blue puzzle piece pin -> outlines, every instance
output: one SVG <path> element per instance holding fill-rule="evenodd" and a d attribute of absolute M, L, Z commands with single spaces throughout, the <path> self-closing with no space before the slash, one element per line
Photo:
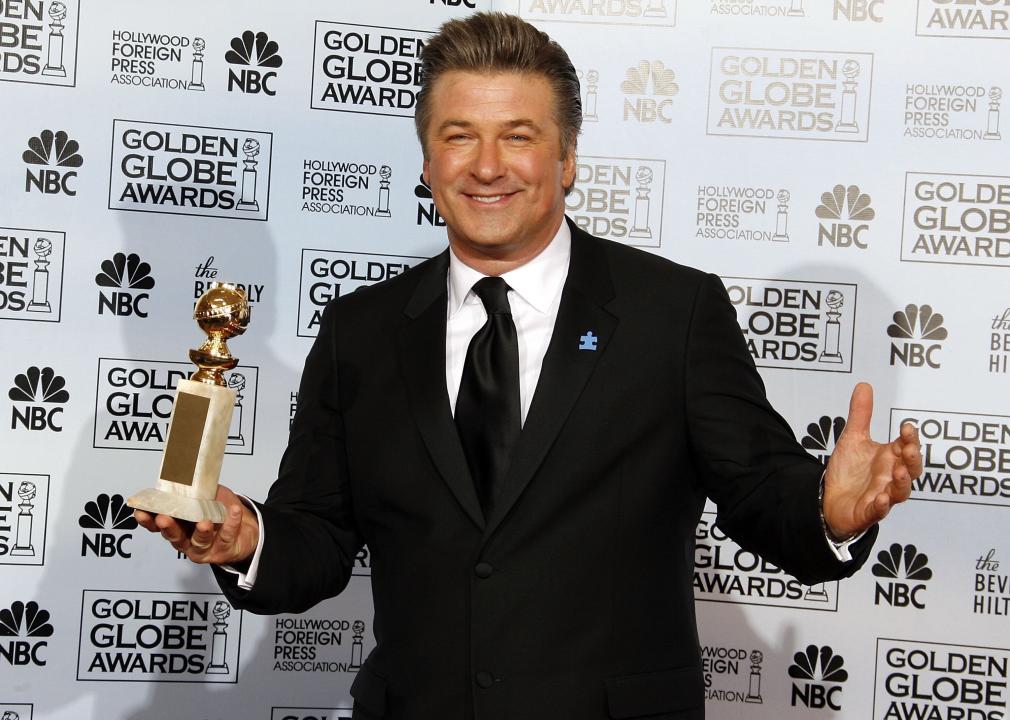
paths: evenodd
<path fill-rule="evenodd" d="M 580 337 L 579 350 L 597 351 L 597 345 L 598 337 L 594 335 L 590 329 L 586 334 Z"/>

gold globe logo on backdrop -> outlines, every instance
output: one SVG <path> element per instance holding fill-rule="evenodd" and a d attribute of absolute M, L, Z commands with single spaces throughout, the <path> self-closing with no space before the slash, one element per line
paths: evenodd
<path fill-rule="evenodd" d="M 26 474 L 0 473 L 0 565 L 43 565 L 45 560 L 45 542 L 47 526 L 50 476 L 41 474 Z"/>
<path fill-rule="evenodd" d="M 968 265 L 1010 266 L 1010 176 L 907 172 L 905 178 L 903 218 L 901 242 L 901 260 L 907 262 L 925 262 Z"/>
<path fill-rule="evenodd" d="M 915 26 L 917 36 L 983 39 L 1010 39 L 1010 8 L 999 0 L 983 0 L 952 3 L 948 0 L 917 0 Z"/>
<path fill-rule="evenodd" d="M 267 132 L 115 119 L 113 123 L 113 139 L 109 188 L 109 209 L 264 221 L 268 220 L 273 134 Z"/>
<path fill-rule="evenodd" d="M 317 336 L 323 310 L 329 301 L 375 283 L 397 276 L 426 259 L 422 257 L 324 250 L 320 249 L 302 249 L 297 334 L 300 338 Z"/>
<path fill-rule="evenodd" d="M 736 307 L 737 319 L 756 366 L 828 372 L 852 372 L 854 323 L 857 307 L 857 285 L 850 283 L 832 283 L 778 279 L 735 277 L 722 277 L 731 302 Z"/>
<path fill-rule="evenodd" d="M 980 647 L 904 639 L 878 638 L 876 644 L 872 720 L 886 720 L 893 718 L 952 718 L 956 717 L 999 718 L 1004 716 L 1006 700 L 1004 690 L 1010 667 L 1010 650 L 999 647 Z"/>
<path fill-rule="evenodd" d="M 578 226 L 589 233 L 639 247 L 660 247 L 662 243 L 662 229 L 666 176 L 666 160 L 639 158 L 605 157 L 580 154 L 577 159 L 574 189 L 565 198 L 566 212 Z"/>
<path fill-rule="evenodd" d="M 715 512 L 704 512 L 697 526 L 693 581 L 695 600 L 702 601 L 834 612 L 838 610 L 838 581 L 826 582 L 807 586 L 772 563 L 741 547 L 718 526 Z"/>
<path fill-rule="evenodd" d="M 716 47 L 712 49 L 706 131 L 710 135 L 766 137 L 852 142 L 864 142 L 868 140 L 873 69 L 873 53 L 807 50 Z"/>
<path fill-rule="evenodd" d="M 63 270 L 65 247 L 65 236 L 64 232 L 18 228 L 0 227 L 0 260 L 3 270 L 0 274 L 0 319 L 9 319 L 42 322 L 60 322 L 62 310 Z"/>
<path fill-rule="evenodd" d="M 1005 450 L 1010 444 L 1010 417 L 1000 415 L 920 409 L 892 408 L 890 415 L 890 429 L 895 432 L 907 421 L 917 427 L 922 441 L 923 473 L 913 481 L 911 500 L 956 503 L 965 505 L 1010 507 L 1010 458 Z"/>
<path fill-rule="evenodd" d="M 76 680 L 80 681 L 236 683 L 239 669 L 242 611 L 234 611 L 222 595 L 214 593 L 184 593 L 87 589 L 83 591 Z"/>
<path fill-rule="evenodd" d="M 606 3 L 593 0 L 519 0 L 519 16 L 531 22 L 562 22 L 641 26 L 675 27 L 676 22 L 678 0 L 610 0 Z"/>
<path fill-rule="evenodd" d="M 0 80 L 57 86 L 76 86 L 77 46 L 79 22 L 79 0 L 18 0 L 3 4 L 0 26 Z"/>
<path fill-rule="evenodd" d="M 417 92 L 420 87 L 420 53 L 431 32 L 400 28 L 392 28 L 321 21 L 316 21 L 314 39 L 311 108 L 412 118 Z"/>
<path fill-rule="evenodd" d="M 120 450 L 140 450 L 161 451 L 167 437 L 178 382 L 191 376 L 192 364 L 184 362 L 102 357 L 98 361 L 93 447 Z M 227 384 L 237 391 L 225 452 L 229 454 L 253 455 L 254 447 L 259 380 L 259 367 L 250 365 L 240 365 L 224 374 Z"/>

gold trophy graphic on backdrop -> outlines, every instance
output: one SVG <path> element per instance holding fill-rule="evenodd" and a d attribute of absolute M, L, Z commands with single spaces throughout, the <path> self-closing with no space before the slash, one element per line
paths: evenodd
<path fill-rule="evenodd" d="M 191 521 L 209 520 L 221 524 L 226 518 L 225 506 L 215 500 L 219 477 L 236 399 L 236 390 L 228 386 L 223 373 L 237 366 L 238 360 L 230 354 L 226 341 L 245 332 L 250 318 L 250 309 L 245 291 L 234 284 L 212 283 L 210 287 L 198 300 L 193 317 L 208 337 L 201 347 L 189 350 L 189 356 L 199 369 L 188 379 L 179 382 L 156 487 L 146 489 L 129 498 L 128 505 L 133 508 Z"/>

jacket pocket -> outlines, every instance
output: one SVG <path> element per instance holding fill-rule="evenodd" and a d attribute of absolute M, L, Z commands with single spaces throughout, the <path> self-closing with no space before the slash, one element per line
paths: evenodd
<path fill-rule="evenodd" d="M 679 668 L 610 678 L 605 681 L 610 718 L 619 720 L 679 711 L 702 706 L 704 691 L 702 675 L 697 666 Z"/>
<path fill-rule="evenodd" d="M 359 669 L 350 689 L 350 693 L 355 701 L 355 708 L 359 705 L 369 713 L 377 718 L 384 717 L 386 710 L 386 680 L 373 672 L 366 663 Z M 358 717 L 357 712 L 354 717 Z"/>

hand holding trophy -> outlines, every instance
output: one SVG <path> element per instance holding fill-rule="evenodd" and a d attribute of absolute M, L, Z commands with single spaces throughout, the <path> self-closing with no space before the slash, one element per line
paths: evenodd
<path fill-rule="evenodd" d="M 229 353 L 226 340 L 244 333 L 250 318 L 250 310 L 245 291 L 234 284 L 214 283 L 199 299 L 194 310 L 194 320 L 209 337 L 200 347 L 189 351 L 189 357 L 198 367 L 189 380 L 180 380 L 173 409 L 159 477 L 155 487 L 143 490 L 127 500 L 132 508 L 194 522 L 209 520 L 214 523 L 223 523 L 226 517 L 225 507 L 215 498 L 237 392 L 225 381 L 223 371 L 233 369 L 239 361 Z"/>

